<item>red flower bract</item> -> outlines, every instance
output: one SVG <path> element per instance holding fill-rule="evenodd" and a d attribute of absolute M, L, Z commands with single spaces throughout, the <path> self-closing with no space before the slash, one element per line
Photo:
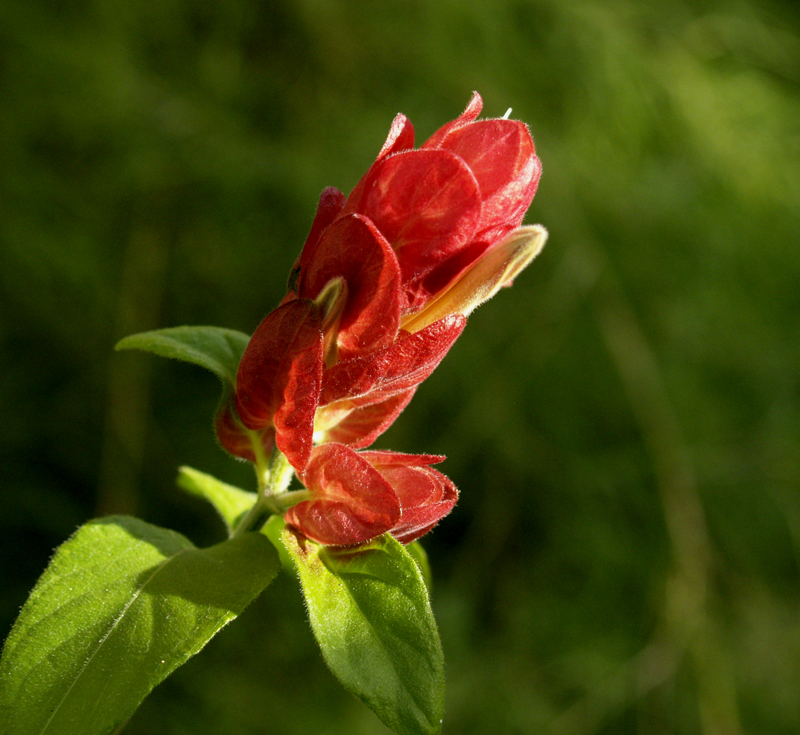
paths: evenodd
<path fill-rule="evenodd" d="M 258 431 L 273 426 L 276 434 L 278 447 L 295 467 L 304 467 L 311 453 L 314 419 L 321 387 L 323 342 L 321 316 L 313 301 L 297 300 L 285 304 L 269 314 L 261 323 L 251 339 L 239 366 L 237 378 L 236 408 L 243 424 L 249 429 Z"/>
<path fill-rule="evenodd" d="M 457 499 L 457 489 L 447 477 L 428 466 L 441 461 L 443 457 L 424 455 L 410 455 L 383 451 L 357 452 L 340 444 L 330 443 L 316 447 L 301 477 L 303 483 L 314 493 L 314 499 L 300 503 L 287 511 L 285 520 L 316 542 L 331 545 L 346 545 L 355 544 L 389 531 L 405 544 L 426 532 L 451 510 Z"/>
<path fill-rule="evenodd" d="M 363 457 L 348 447 L 334 442 L 316 447 L 301 476 L 303 482 L 314 494 L 314 500 L 303 502 L 289 509 L 285 517 L 287 522 L 300 530 L 309 538 L 323 544 L 336 545 L 354 544 L 382 534 L 391 529 L 401 518 L 401 503 L 389 482 Z"/>
<path fill-rule="evenodd" d="M 519 228 L 535 192 L 541 169 L 529 131 L 523 123 L 507 119 L 477 120 L 483 103 L 476 93 L 464 113 L 435 133 L 420 149 L 414 149 L 414 130 L 406 116 L 398 115 L 376 160 L 347 198 L 331 187 L 323 192 L 310 233 L 293 269 L 284 303 L 261 322 L 242 357 L 237 376 L 235 410 L 243 425 L 267 447 L 272 437 L 314 497 L 288 510 L 286 520 L 310 538 L 326 544 L 353 544 L 390 530 L 405 543 L 424 533 L 452 508 L 458 492 L 446 477 L 427 466 L 440 459 L 383 452 L 354 452 L 371 444 L 404 409 L 420 382 L 434 370 L 464 328 L 467 313 L 510 281 L 540 249 L 546 235 L 542 228 Z M 236 454 L 252 459 L 254 454 L 237 438 L 232 406 L 227 405 L 218 421 L 220 441 Z"/>
<path fill-rule="evenodd" d="M 371 219 L 397 252 L 403 278 L 404 312 L 416 312 L 434 295 L 478 259 L 484 251 L 520 225 L 538 186 L 541 169 L 529 131 L 522 122 L 507 119 L 477 120 L 483 102 L 477 92 L 462 115 L 436 132 L 419 150 L 413 150 L 413 127 L 403 114 L 396 118 L 392 131 L 401 130 L 393 145 L 388 141 L 375 163 L 355 188 L 342 208 L 342 216 L 355 211 Z"/>

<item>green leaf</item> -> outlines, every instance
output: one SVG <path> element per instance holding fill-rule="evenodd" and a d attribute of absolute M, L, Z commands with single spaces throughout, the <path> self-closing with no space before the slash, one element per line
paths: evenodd
<path fill-rule="evenodd" d="M 248 492 L 234 486 L 225 483 L 212 476 L 187 466 L 179 467 L 177 483 L 182 488 L 195 495 L 205 498 L 214 506 L 225 523 L 230 536 L 238 520 L 251 509 L 258 497 L 256 493 Z"/>
<path fill-rule="evenodd" d="M 7 640 L 0 661 L 0 732 L 18 735 L 98 735 L 110 733 L 127 720 L 145 696 L 170 673 L 197 652 L 271 582 L 278 570 L 278 555 L 264 535 L 251 533 L 203 550 L 196 549 L 184 536 L 128 517 L 111 517 L 90 522 L 60 547 L 26 603 Z"/>
<path fill-rule="evenodd" d="M 296 566 L 283 541 L 283 531 L 286 525 L 283 517 L 279 515 L 272 515 L 260 530 L 273 544 L 278 552 L 281 563 L 285 570 L 296 575 Z"/>
<path fill-rule="evenodd" d="M 405 547 L 408 552 L 417 564 L 420 569 L 424 580 L 429 592 L 432 590 L 432 576 L 427 553 L 422 545 L 417 541 L 413 541 Z"/>
<path fill-rule="evenodd" d="M 213 372 L 225 383 L 235 386 L 236 374 L 241 357 L 250 339 L 248 335 L 235 330 L 208 326 L 183 326 L 135 334 L 122 339 L 116 346 L 116 350 L 136 349 L 196 364 Z"/>
<path fill-rule="evenodd" d="M 288 528 L 283 533 L 283 541 L 296 563 L 308 609 L 311 625 L 328 666 L 346 688 L 365 702 L 385 724 L 402 735 L 429 735 L 440 732 L 444 697 L 443 654 L 427 591 L 419 567 L 402 545 L 388 534 L 356 548 L 324 547 L 297 535 Z"/>

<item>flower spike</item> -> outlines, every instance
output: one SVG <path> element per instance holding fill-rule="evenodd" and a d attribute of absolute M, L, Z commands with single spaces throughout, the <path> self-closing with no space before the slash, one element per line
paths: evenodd
<path fill-rule="evenodd" d="M 288 291 L 281 305 L 264 319 L 245 350 L 237 374 L 235 403 L 218 417 L 218 433 L 224 445 L 247 458 L 273 444 L 284 453 L 311 496 L 288 510 L 286 520 L 300 533 L 324 545 L 357 544 L 389 531 L 406 544 L 428 530 L 456 504 L 457 490 L 448 478 L 428 466 L 439 459 L 365 450 L 393 423 L 463 330 L 469 313 L 512 281 L 538 255 L 548 236 L 543 226 L 520 226 L 537 188 L 542 169 L 527 125 L 507 118 L 478 119 L 484 102 L 475 92 L 463 114 L 434 133 L 420 148 L 414 148 L 414 128 L 406 116 L 398 114 L 374 162 L 347 197 L 334 187 L 323 190 L 310 232 L 289 277 Z"/>

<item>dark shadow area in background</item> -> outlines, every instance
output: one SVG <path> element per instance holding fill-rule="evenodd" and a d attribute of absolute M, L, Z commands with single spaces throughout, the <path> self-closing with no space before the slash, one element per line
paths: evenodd
<path fill-rule="evenodd" d="M 129 513 L 184 534 L 201 548 L 223 540 L 224 530 L 211 509 L 174 487 L 176 468 L 184 463 L 251 489 L 252 471 L 215 447 L 211 421 L 219 390 L 213 375 L 145 355 L 112 353 L 115 342 L 134 331 L 186 324 L 212 324 L 250 332 L 279 301 L 325 185 L 349 190 L 372 162 L 398 110 L 412 118 L 420 141 L 461 111 L 475 88 L 484 96 L 488 117 L 507 111 L 530 124 L 543 164 L 543 181 L 526 222 L 543 222 L 552 234 L 544 253 L 514 285 L 475 313 L 458 343 L 377 448 L 449 455 L 442 467 L 462 491 L 457 509 L 425 540 L 434 572 L 434 603 L 445 646 L 448 680 L 447 733 L 796 733 L 800 724 L 800 384 L 800 262 L 796 249 L 800 230 L 800 17 L 790 3 L 506 0 L 496 3 L 197 2 L 33 4 L 12 0 L 0 6 L 0 412 L 2 631 L 7 629 L 56 546 L 97 513 Z M 151 695 L 126 733 L 380 733 L 374 716 L 337 686 L 315 649 L 294 580 L 283 574 L 244 614 Z"/>

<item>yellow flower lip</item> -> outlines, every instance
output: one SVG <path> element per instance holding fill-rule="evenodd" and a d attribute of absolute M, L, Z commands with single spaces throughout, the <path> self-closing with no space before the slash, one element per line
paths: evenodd
<path fill-rule="evenodd" d="M 540 225 L 519 227 L 497 244 L 491 247 L 469 268 L 433 299 L 419 312 L 407 316 L 401 321 L 400 328 L 414 334 L 447 315 L 457 313 L 467 316 L 478 306 L 492 297 L 502 288 L 510 285 L 520 272 L 530 264 L 543 248 L 548 236 L 547 229 Z"/>
<path fill-rule="evenodd" d="M 323 289 L 315 301 L 315 305 L 319 309 L 322 323 L 321 330 L 324 336 L 323 354 L 325 363 L 328 367 L 336 363 L 338 355 L 338 349 L 337 339 L 340 320 L 347 301 L 348 289 L 345 280 L 341 277 L 337 277 L 330 280 Z"/>

